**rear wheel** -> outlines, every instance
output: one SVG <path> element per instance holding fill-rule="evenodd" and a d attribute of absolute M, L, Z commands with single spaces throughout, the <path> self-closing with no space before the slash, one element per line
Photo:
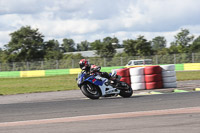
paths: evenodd
<path fill-rule="evenodd" d="M 102 95 L 101 94 L 98 88 L 98 87 L 90 83 L 86 83 L 82 85 L 81 84 L 80 90 L 81 88 L 82 93 L 87 97 L 91 99 L 100 99 L 98 98 Z"/>
<path fill-rule="evenodd" d="M 120 90 L 120 94 L 119 95 L 125 98 L 131 97 L 133 93 L 133 91 L 131 87 L 126 83 L 125 82 L 121 82 L 122 85 L 123 83 L 123 88 L 125 88 Z"/>

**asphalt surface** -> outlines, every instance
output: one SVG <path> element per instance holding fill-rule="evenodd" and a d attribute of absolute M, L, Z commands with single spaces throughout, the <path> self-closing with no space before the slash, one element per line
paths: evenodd
<path fill-rule="evenodd" d="M 135 95 L 130 98 L 112 97 L 114 98 L 102 98 L 98 100 L 92 100 L 85 98 L 79 90 L 59 92 L 47 93 L 24 94 L 9 96 L 0 96 L 0 125 L 3 123 L 8 123 L 23 121 L 41 120 L 61 118 L 72 118 L 82 116 L 88 116 L 95 115 L 93 116 L 104 114 L 123 113 L 134 112 L 149 111 L 160 110 L 177 109 L 181 108 L 185 109 L 193 107 L 200 107 L 200 92 L 194 92 L 193 89 L 199 87 L 199 81 L 185 81 L 178 84 L 178 88 L 188 90 L 193 92 L 176 93 L 172 93 L 173 89 L 174 88 L 158 90 L 164 92 L 164 94 L 156 95 L 143 95 L 144 91 L 134 92 L 140 95 Z M 84 133 L 88 132 L 121 133 L 139 132 L 156 133 L 154 132 L 166 133 L 170 132 L 179 133 L 187 132 L 194 133 L 199 133 L 200 129 L 200 113 L 189 112 L 191 113 L 181 114 L 179 113 L 151 116 L 127 117 L 108 119 L 100 119 L 81 121 L 77 120 L 76 122 L 59 122 L 36 125 L 38 124 L 15 126 L 0 126 L 0 133 L 38 133 L 42 132 L 49 133 Z"/>

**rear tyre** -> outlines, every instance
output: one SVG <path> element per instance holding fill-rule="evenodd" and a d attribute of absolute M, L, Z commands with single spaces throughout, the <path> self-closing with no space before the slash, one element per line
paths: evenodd
<path fill-rule="evenodd" d="M 98 98 L 102 95 L 101 94 L 98 88 L 96 88 L 98 87 L 90 83 L 86 83 L 82 85 L 81 84 L 80 90 L 81 88 L 82 93 L 87 97 L 91 99 L 100 99 Z"/>
<path fill-rule="evenodd" d="M 126 83 L 124 82 L 120 82 L 123 84 L 124 88 L 125 89 L 121 89 L 119 95 L 122 97 L 127 98 L 132 96 L 133 92 L 132 88 Z"/>

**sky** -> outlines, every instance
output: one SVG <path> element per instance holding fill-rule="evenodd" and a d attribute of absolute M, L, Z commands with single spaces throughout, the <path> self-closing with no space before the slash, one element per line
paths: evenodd
<path fill-rule="evenodd" d="M 112 37 L 116 37 L 121 41 L 128 39 L 136 39 L 139 35 L 143 35 L 146 39 L 150 40 L 157 36 L 164 36 L 167 40 L 168 44 L 174 40 L 174 36 L 183 29 L 189 29 L 190 33 L 196 37 L 200 35 L 200 0 L 0 0 L 0 49 L 11 40 L 9 34 L 20 29 L 23 26 L 30 26 L 35 29 L 38 28 L 40 33 L 41 33 L 45 36 L 45 40 L 55 39 L 62 43 L 63 38 L 72 38 L 76 44 L 86 40 L 90 42 L 94 41 L 98 39 L 102 39 L 108 36 Z"/>

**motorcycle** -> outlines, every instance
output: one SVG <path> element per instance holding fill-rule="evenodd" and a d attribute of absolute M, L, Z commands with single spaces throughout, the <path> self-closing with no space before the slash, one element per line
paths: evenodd
<path fill-rule="evenodd" d="M 120 95 L 120 96 L 125 98 L 130 97 L 132 96 L 133 92 L 132 88 L 126 83 L 121 81 L 120 80 L 121 77 L 115 74 L 118 72 L 114 71 L 112 72 L 111 77 L 119 77 L 112 80 L 102 77 L 98 75 L 90 75 L 83 71 L 79 74 L 78 73 L 78 78 L 75 80 L 77 80 L 77 84 L 80 89 L 85 96 L 91 99 L 98 99 L 101 97 L 108 97 Z"/>

